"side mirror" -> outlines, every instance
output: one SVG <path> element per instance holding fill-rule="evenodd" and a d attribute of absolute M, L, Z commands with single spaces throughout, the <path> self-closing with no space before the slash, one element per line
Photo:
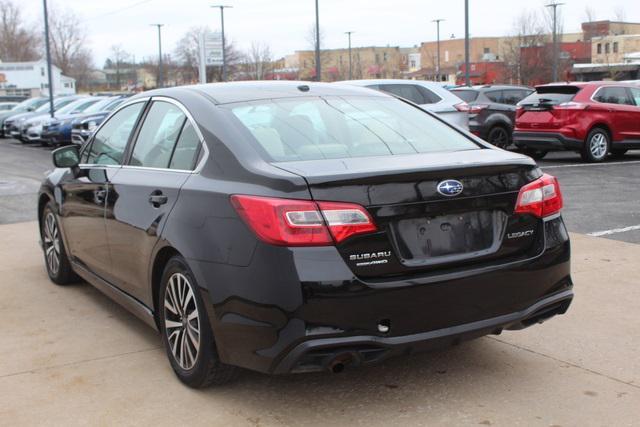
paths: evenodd
<path fill-rule="evenodd" d="M 62 147 L 53 151 L 53 161 L 54 165 L 58 168 L 77 168 L 80 162 L 80 159 L 78 147 L 74 145 Z"/>

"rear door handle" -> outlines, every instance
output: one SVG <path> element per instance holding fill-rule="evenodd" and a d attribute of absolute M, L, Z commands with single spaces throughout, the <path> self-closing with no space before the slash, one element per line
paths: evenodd
<path fill-rule="evenodd" d="M 167 203 L 168 202 L 168 198 L 167 196 L 162 194 L 163 193 L 159 190 L 155 190 L 157 191 L 152 192 L 149 197 L 149 201 L 153 206 L 157 208 Z"/>

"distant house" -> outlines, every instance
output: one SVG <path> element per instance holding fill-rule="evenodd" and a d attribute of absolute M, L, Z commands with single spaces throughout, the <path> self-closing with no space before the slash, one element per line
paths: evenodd
<path fill-rule="evenodd" d="M 42 60 L 30 62 L 0 62 L 0 95 L 17 96 L 44 96 L 49 94 L 49 87 L 46 61 Z M 53 95 L 68 95 L 76 93 L 76 84 L 75 79 L 63 75 L 58 67 L 52 66 Z"/>

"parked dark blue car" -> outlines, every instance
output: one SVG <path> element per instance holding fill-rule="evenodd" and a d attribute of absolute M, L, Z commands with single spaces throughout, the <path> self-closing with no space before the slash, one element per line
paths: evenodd
<path fill-rule="evenodd" d="M 115 96 L 102 99 L 95 103 L 82 112 L 82 114 L 77 114 L 60 117 L 43 126 L 41 138 L 43 145 L 67 145 L 72 143 L 72 131 L 75 124 L 83 121 L 86 117 L 104 113 L 104 117 L 126 98 L 121 96 Z"/>

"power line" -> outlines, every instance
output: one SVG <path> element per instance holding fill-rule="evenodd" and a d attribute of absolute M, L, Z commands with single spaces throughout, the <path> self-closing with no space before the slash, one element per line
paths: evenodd
<path fill-rule="evenodd" d="M 84 22 L 85 22 L 113 15 L 136 7 L 150 2 L 155 0 L 142 0 L 127 6 L 114 10 L 95 16 L 85 19 Z"/>

